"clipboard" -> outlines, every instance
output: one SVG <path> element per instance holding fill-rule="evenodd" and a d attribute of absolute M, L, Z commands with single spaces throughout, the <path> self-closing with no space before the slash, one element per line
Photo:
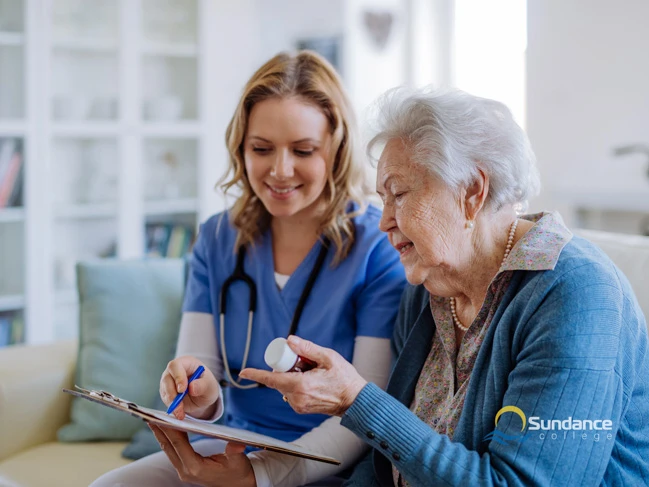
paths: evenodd
<path fill-rule="evenodd" d="M 187 417 L 183 420 L 179 420 L 163 411 L 143 407 L 104 391 L 88 390 L 75 385 L 75 390 L 63 389 L 63 392 L 130 414 L 141 419 L 158 425 L 227 441 L 232 441 L 267 450 L 340 466 L 340 461 L 308 450 L 298 445 L 282 441 L 262 434 L 215 424 L 206 423 Z"/>

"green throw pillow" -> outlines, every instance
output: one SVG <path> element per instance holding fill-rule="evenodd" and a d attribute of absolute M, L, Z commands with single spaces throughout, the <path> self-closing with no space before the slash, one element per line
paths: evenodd
<path fill-rule="evenodd" d="M 138 261 L 103 260 L 77 264 L 80 316 L 79 347 L 75 383 L 87 389 L 104 390 L 147 407 L 154 406 L 159 395 L 159 378 L 167 363 L 173 356 L 179 328 L 185 280 L 185 261 L 181 259 L 153 259 Z M 59 441 L 128 440 L 143 426 L 141 420 L 80 398 L 73 398 L 70 423 L 58 430 Z"/>
<path fill-rule="evenodd" d="M 161 451 L 160 446 L 151 430 L 146 425 L 138 429 L 138 430 L 131 439 L 130 443 L 121 452 L 122 457 L 129 459 L 136 460 L 154 453 Z M 154 404 L 152 409 L 167 410 L 161 398 L 158 395 L 158 398 Z"/>

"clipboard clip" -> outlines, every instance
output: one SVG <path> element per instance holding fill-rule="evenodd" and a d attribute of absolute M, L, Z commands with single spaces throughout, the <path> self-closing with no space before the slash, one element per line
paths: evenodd
<path fill-rule="evenodd" d="M 93 390 L 88 390 L 76 385 L 75 386 L 76 389 L 90 396 L 98 398 L 105 401 L 112 402 L 123 408 L 137 410 L 138 408 L 137 404 L 122 399 L 116 396 L 109 392 L 101 390 L 97 391 Z"/>

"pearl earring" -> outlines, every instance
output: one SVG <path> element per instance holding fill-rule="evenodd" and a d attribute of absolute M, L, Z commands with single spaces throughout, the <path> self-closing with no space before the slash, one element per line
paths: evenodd
<path fill-rule="evenodd" d="M 465 224 L 465 228 L 470 229 L 472 229 L 474 226 L 474 221 L 472 220 L 467 220 L 467 222 Z"/>

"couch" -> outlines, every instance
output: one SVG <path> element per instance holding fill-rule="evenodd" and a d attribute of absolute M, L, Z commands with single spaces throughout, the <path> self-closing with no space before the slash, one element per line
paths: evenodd
<path fill-rule="evenodd" d="M 0 350 L 0 486 L 40 487 L 45 486 L 86 486 L 93 480 L 107 470 L 124 465 L 129 462 L 119 456 L 126 442 L 105 442 L 61 443 L 56 440 L 56 431 L 68 421 L 70 413 L 70 397 L 60 392 L 62 388 L 70 388 L 74 383 L 77 342 L 60 342 L 41 346 L 18 346 Z M 645 315 L 649 317 L 649 238 L 590 231 L 579 231 L 578 233 L 599 245 L 623 271 L 631 282 Z"/>

